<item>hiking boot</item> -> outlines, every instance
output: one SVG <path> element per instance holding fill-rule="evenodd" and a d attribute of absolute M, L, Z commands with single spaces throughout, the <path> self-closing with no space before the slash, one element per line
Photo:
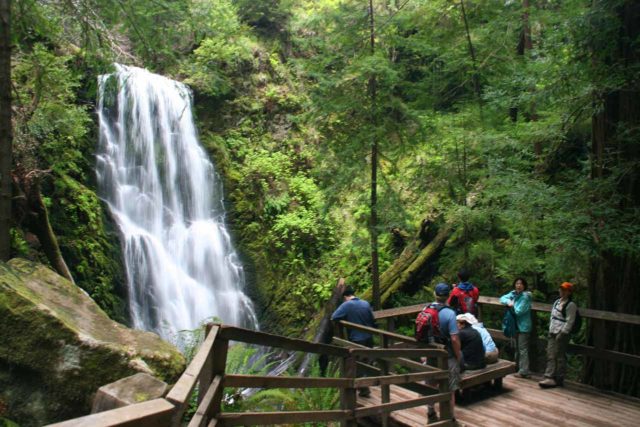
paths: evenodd
<path fill-rule="evenodd" d="M 359 391 L 359 396 L 362 397 L 369 397 L 371 394 L 371 392 L 369 388 L 367 387 L 365 388 L 360 388 Z"/>
<path fill-rule="evenodd" d="M 434 409 L 434 411 L 432 412 L 428 412 L 428 422 L 429 424 L 434 423 L 438 421 L 438 417 L 437 414 Z"/>
<path fill-rule="evenodd" d="M 539 382 L 539 386 L 543 388 L 552 388 L 557 386 L 557 384 L 555 380 L 551 378 L 545 378 L 544 380 Z"/>
<path fill-rule="evenodd" d="M 531 377 L 531 375 L 529 374 L 525 374 L 518 372 L 513 375 L 515 378 L 530 379 Z"/>

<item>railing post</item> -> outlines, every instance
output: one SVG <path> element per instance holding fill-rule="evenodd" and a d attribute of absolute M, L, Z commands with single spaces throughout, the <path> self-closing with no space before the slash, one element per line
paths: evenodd
<path fill-rule="evenodd" d="M 213 380 L 213 362 L 212 357 L 207 357 L 207 358 L 203 366 L 199 377 L 198 386 L 199 391 L 197 401 L 199 406 L 206 392 Z M 208 323 L 205 327 L 205 339 L 210 333 L 212 328 L 212 324 Z"/>
<path fill-rule="evenodd" d="M 345 388 L 341 388 L 340 392 L 341 394 L 341 409 L 350 411 L 352 416 L 350 419 L 341 422 L 341 427 L 357 427 L 357 420 L 353 417 L 357 403 L 356 390 L 352 382 L 351 387 Z M 342 378 L 356 379 L 356 358 L 350 352 L 349 356 L 342 359 L 341 364 L 341 374 Z"/>
<path fill-rule="evenodd" d="M 212 370 L 212 377 L 219 375 L 224 379 L 229 343 L 229 341 L 225 339 L 217 339 L 214 343 L 212 353 L 211 362 Z M 224 388 L 220 387 L 212 402 L 212 407 L 210 412 L 216 418 L 221 411 L 221 404 Z M 210 420 L 206 420 L 207 424 Z"/>
<path fill-rule="evenodd" d="M 390 403 L 390 385 L 381 385 L 381 403 Z M 380 375 L 385 376 L 389 374 L 389 362 L 381 358 L 378 362 L 381 370 Z M 382 426 L 387 427 L 389 423 L 389 413 L 383 413 L 381 417 L 382 421 Z M 382 338 L 382 348 L 389 348 L 389 339 L 385 334 Z"/>
<path fill-rule="evenodd" d="M 452 419 L 453 415 L 453 401 L 449 400 L 448 402 L 439 402 L 440 412 L 440 420 Z M 449 377 L 442 379 L 440 379 L 438 383 L 439 393 L 450 393 L 449 384 Z M 437 358 L 438 362 L 438 368 L 448 373 L 448 355 L 440 356 Z"/>
<path fill-rule="evenodd" d="M 540 363 L 539 362 L 538 352 L 539 344 L 538 346 L 537 321 L 538 317 L 536 311 L 532 309 L 530 312 L 531 318 L 531 328 L 529 340 L 529 357 L 530 371 L 539 372 Z M 518 366 L 519 370 L 521 368 Z"/>

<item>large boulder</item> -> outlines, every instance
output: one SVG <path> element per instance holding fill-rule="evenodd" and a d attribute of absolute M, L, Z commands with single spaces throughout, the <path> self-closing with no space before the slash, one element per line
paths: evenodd
<path fill-rule="evenodd" d="M 7 409 L 5 416 L 18 422 L 21 426 L 40 425 L 88 414 L 93 395 L 99 387 L 139 372 L 149 373 L 168 383 L 173 383 L 185 368 L 185 360 L 177 349 L 154 334 L 130 329 L 110 319 L 82 290 L 43 265 L 20 259 L 14 259 L 6 263 L 0 262 L 0 400 Z"/>

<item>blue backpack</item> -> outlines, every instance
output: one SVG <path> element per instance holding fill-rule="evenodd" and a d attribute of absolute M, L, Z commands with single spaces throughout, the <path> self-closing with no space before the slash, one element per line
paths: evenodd
<path fill-rule="evenodd" d="M 516 317 L 515 312 L 512 308 L 507 308 L 505 312 L 502 322 L 502 330 L 505 336 L 509 338 L 515 337 L 518 331 L 517 321 Z"/>

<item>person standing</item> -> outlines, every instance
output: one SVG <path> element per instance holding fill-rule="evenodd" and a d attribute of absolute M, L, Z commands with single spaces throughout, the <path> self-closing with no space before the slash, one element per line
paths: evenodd
<path fill-rule="evenodd" d="M 450 296 L 447 301 L 447 304 L 456 310 L 457 314 L 463 314 L 469 312 L 478 318 L 478 309 L 479 289 L 470 282 L 469 283 L 470 273 L 464 267 L 457 272 L 459 282 L 453 289 Z"/>
<path fill-rule="evenodd" d="M 545 379 L 538 383 L 541 388 L 549 388 L 563 385 L 566 372 L 566 353 L 572 328 L 576 318 L 577 306 L 571 298 L 575 286 L 569 282 L 563 282 L 559 288 L 559 297 L 552 306 L 547 345 L 547 366 L 544 374 Z"/>
<path fill-rule="evenodd" d="M 460 368 L 462 361 L 461 343 L 458 334 L 459 333 L 456 321 L 456 314 L 454 310 L 448 307 L 444 307 L 438 311 L 438 317 L 441 341 L 443 341 L 448 352 L 449 389 L 451 393 L 451 415 L 455 420 L 455 415 L 454 411 L 455 405 L 455 391 L 459 388 L 460 376 Z M 450 288 L 448 284 L 444 283 L 439 283 L 435 288 L 435 300 L 434 304 L 445 306 L 450 294 Z M 428 415 L 429 423 L 438 419 L 433 405 L 428 405 Z"/>
<path fill-rule="evenodd" d="M 517 329 L 518 330 L 516 338 L 518 363 L 518 371 L 514 376 L 521 378 L 530 378 L 529 355 L 529 351 L 530 335 L 532 327 L 531 314 L 531 304 L 532 298 L 531 293 L 527 291 L 528 286 L 526 280 L 521 277 L 517 277 L 513 283 L 513 290 L 504 295 L 500 299 L 500 303 L 513 309 L 515 313 Z"/>
<path fill-rule="evenodd" d="M 344 320 L 351 323 L 354 323 L 373 328 L 377 327 L 371 306 L 367 301 L 362 300 L 355 296 L 355 292 L 352 287 L 348 287 L 342 292 L 343 302 L 334 312 L 331 317 L 332 321 Z M 373 337 L 371 333 L 348 328 L 348 340 L 357 344 L 371 348 L 373 347 Z M 359 391 L 359 396 L 366 397 L 370 395 L 370 391 L 368 387 L 362 387 Z"/>

